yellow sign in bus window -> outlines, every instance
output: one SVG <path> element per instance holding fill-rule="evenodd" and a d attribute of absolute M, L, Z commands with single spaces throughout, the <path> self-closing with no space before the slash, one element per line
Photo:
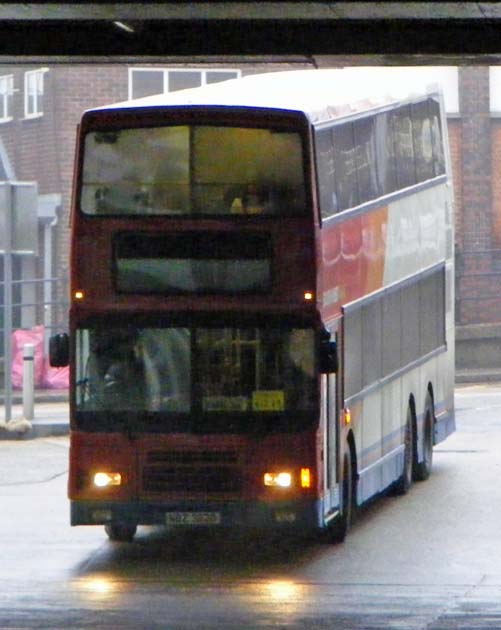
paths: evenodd
<path fill-rule="evenodd" d="M 283 390 L 260 390 L 258 391 L 254 391 L 252 395 L 252 407 L 253 411 L 284 411 L 285 407 L 285 398 Z"/>

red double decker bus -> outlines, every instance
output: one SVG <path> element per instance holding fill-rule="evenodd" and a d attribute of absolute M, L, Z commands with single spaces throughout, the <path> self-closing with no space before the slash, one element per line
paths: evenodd
<path fill-rule="evenodd" d="M 111 540 L 131 540 L 138 525 L 233 527 L 325 532 L 332 540 L 343 540 L 355 507 L 391 487 L 405 493 L 414 479 L 425 479 L 431 472 L 433 445 L 454 430 L 453 395 L 452 220 L 446 130 L 440 96 L 433 92 L 404 97 L 379 89 L 379 96 L 349 71 L 310 71 L 261 75 L 169 95 L 148 98 L 85 112 L 79 127 L 72 226 L 70 335 L 59 335 L 51 341 L 52 364 L 71 364 L 71 420 L 69 491 L 72 525 L 104 525 Z"/>

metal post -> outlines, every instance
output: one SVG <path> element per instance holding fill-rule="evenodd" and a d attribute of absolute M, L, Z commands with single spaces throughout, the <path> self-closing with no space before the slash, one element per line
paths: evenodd
<path fill-rule="evenodd" d="M 5 207 L 5 231 L 4 240 L 5 244 L 4 255 L 4 392 L 5 414 L 5 422 L 8 423 L 12 417 L 12 377 L 11 373 L 12 367 L 12 260 L 13 222 L 12 218 L 13 196 L 12 185 L 8 182 L 2 185 L 6 186 Z"/>
<path fill-rule="evenodd" d="M 27 343 L 23 347 L 23 418 L 26 420 L 34 420 L 34 365 L 35 345 Z"/>

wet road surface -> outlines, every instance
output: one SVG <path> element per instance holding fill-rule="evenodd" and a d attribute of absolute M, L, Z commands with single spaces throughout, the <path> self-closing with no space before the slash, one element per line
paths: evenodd
<path fill-rule="evenodd" d="M 99 629 L 304 629 L 385 629 L 470 630 L 501 627 L 501 386 L 458 387 L 456 400 L 458 432 L 435 449 L 433 475 L 428 481 L 415 484 L 408 496 L 381 498 L 361 513 L 345 544 L 334 546 L 306 540 L 215 535 L 141 528 L 133 543 L 109 543 L 102 528 L 70 528 L 66 495 L 68 438 L 48 438 L 19 442 L 0 442 L 0 629 Z"/>

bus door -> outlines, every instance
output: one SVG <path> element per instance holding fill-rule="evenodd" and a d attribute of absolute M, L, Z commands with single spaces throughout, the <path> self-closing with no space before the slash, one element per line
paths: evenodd
<path fill-rule="evenodd" d="M 324 423 L 324 476 L 324 512 L 326 516 L 337 509 L 339 505 L 338 461 L 339 423 L 338 424 L 339 412 L 338 379 L 336 373 L 328 373 L 322 375 L 322 392 Z M 335 330 L 331 330 L 331 339 L 337 341 L 337 335 Z"/>

